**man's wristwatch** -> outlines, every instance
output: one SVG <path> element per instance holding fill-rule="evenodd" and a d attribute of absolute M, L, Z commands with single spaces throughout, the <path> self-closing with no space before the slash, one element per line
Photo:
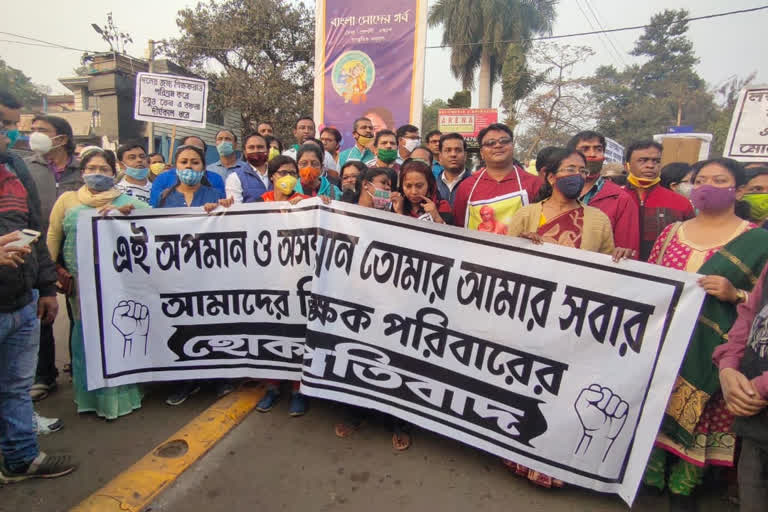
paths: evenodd
<path fill-rule="evenodd" d="M 745 291 L 741 289 L 737 289 L 736 295 L 737 297 L 737 302 L 735 303 L 739 304 L 747 302 L 748 298 L 748 293 Z"/>

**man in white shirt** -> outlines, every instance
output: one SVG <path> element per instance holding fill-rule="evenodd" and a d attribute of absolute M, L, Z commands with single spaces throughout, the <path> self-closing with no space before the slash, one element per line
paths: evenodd
<path fill-rule="evenodd" d="M 136 142 L 124 144 L 119 147 L 116 154 L 122 178 L 115 186 L 125 194 L 136 198 L 148 204 L 150 196 L 152 185 L 148 178 L 149 170 L 147 163 L 147 159 L 146 152 L 142 144 Z"/>
<path fill-rule="evenodd" d="M 268 146 L 264 136 L 255 132 L 248 135 L 244 141 L 244 157 L 247 162 L 247 168 L 238 168 L 228 176 L 225 183 L 226 197 L 234 199 L 235 203 L 246 203 L 257 202 L 266 191 L 272 186 L 268 176 Z"/>
<path fill-rule="evenodd" d="M 299 119 L 296 124 L 294 131 L 294 136 L 298 143 L 283 152 L 284 155 L 289 156 L 295 160 L 299 148 L 307 139 L 314 138 L 316 130 L 314 120 L 310 117 L 305 116 Z M 325 150 L 323 162 L 323 166 L 326 171 L 332 171 L 338 174 L 338 166 L 332 155 Z"/>

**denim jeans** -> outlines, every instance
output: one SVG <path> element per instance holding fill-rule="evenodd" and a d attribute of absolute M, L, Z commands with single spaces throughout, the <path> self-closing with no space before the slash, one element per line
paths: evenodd
<path fill-rule="evenodd" d="M 38 292 L 34 289 L 34 299 L 27 306 L 10 313 L 0 312 L 0 446 L 6 467 L 12 470 L 18 470 L 34 459 L 39 454 L 32 402 L 28 392 L 34 381 L 37 361 L 40 332 L 40 322 L 37 317 L 37 304 Z"/>

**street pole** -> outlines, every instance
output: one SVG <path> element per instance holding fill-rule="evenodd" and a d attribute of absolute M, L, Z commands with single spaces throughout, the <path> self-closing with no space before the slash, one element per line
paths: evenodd
<path fill-rule="evenodd" d="M 155 43 L 153 40 L 149 40 L 148 43 L 147 53 L 148 65 L 148 70 L 150 73 L 154 72 L 154 63 Z M 154 134 L 154 122 L 148 122 L 147 125 L 148 149 L 148 153 L 155 153 Z"/>

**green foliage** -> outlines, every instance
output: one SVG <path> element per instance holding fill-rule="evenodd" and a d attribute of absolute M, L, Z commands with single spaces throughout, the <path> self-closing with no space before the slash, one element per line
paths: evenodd
<path fill-rule="evenodd" d="M 462 91 L 457 91 L 452 98 L 447 101 L 447 108 L 471 108 L 471 92 L 468 90 L 464 90 Z"/>
<path fill-rule="evenodd" d="M 249 131 L 252 122 L 268 121 L 272 123 L 277 136 L 285 142 L 291 141 L 295 120 L 304 115 L 311 115 L 313 98 L 314 32 L 314 13 L 302 3 L 279 0 L 212 0 L 178 12 L 177 23 L 182 33 L 181 37 L 170 42 L 168 54 L 182 65 L 207 78 L 212 86 L 209 101 L 214 109 L 234 108 L 242 113 L 242 132 Z"/>
<path fill-rule="evenodd" d="M 519 121 L 518 116 L 519 103 L 534 91 L 541 77 L 536 75 L 529 66 L 525 51 L 521 45 L 511 44 L 507 51 L 501 74 L 502 96 L 501 107 L 506 115 L 506 124 L 513 130 Z"/>
<path fill-rule="evenodd" d="M 446 100 L 437 99 L 428 103 L 424 103 L 422 113 L 421 133 L 425 134 L 433 130 L 438 129 L 438 113 L 439 109 L 451 108 Z M 457 98 L 455 94 L 453 98 Z"/>
<path fill-rule="evenodd" d="M 554 22 L 556 1 L 548 0 L 438 0 L 432 6 L 429 13 L 428 22 L 431 27 L 443 25 L 442 44 L 451 45 L 451 73 L 461 81 L 464 89 L 472 89 L 476 73 L 481 65 L 481 57 L 484 49 L 490 53 L 490 83 L 491 87 L 501 76 L 507 51 L 511 44 L 505 41 L 519 41 L 524 54 L 531 44 L 528 40 L 533 34 L 550 32 Z"/>
<path fill-rule="evenodd" d="M 693 45 L 687 37 L 687 11 L 681 10 L 666 10 L 653 16 L 648 27 L 636 42 L 631 55 L 649 58 L 643 64 L 626 67 L 622 72 L 611 66 L 602 66 L 597 69 L 590 83 L 593 102 L 600 108 L 597 118 L 598 129 L 607 136 L 615 139 L 626 145 L 635 140 L 648 138 L 657 133 L 663 133 L 667 127 L 676 125 L 680 113 L 680 124 L 694 126 L 697 130 L 706 131 L 720 111 L 703 81 L 693 67 L 699 62 L 693 51 Z"/>
<path fill-rule="evenodd" d="M 16 98 L 23 105 L 27 105 L 39 103 L 43 94 L 46 92 L 45 87 L 33 83 L 30 78 L 21 71 L 12 67 L 8 66 L 4 60 L 0 59 L 0 91 L 6 91 Z"/>

